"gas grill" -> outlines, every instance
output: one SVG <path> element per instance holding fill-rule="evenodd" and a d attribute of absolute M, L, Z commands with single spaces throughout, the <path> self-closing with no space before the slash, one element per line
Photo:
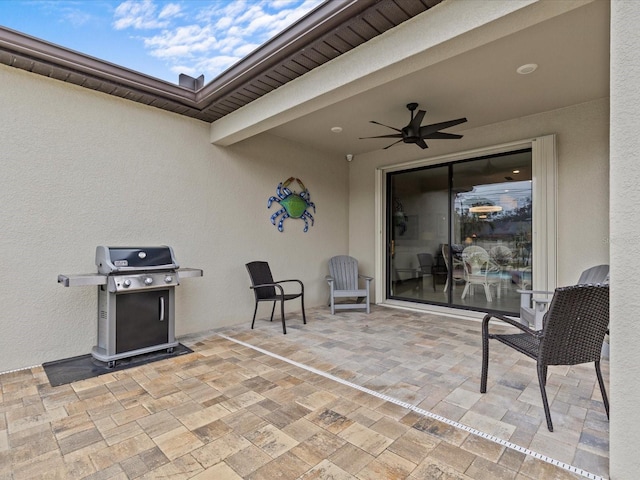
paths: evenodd
<path fill-rule="evenodd" d="M 66 287 L 94 285 L 98 287 L 98 319 L 97 345 L 93 347 L 91 354 L 97 360 L 114 367 L 117 360 L 160 350 L 172 351 L 179 344 L 175 339 L 175 287 L 179 285 L 181 279 L 202 276 L 204 271 L 194 268 L 180 268 L 170 246 L 144 247 L 115 247 L 97 246 L 95 262 L 99 272 L 94 274 L 58 275 L 58 282 Z"/>

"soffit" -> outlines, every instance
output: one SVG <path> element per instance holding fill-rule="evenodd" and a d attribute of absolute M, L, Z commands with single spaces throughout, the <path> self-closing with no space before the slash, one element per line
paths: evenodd
<path fill-rule="evenodd" d="M 400 144 L 384 151 L 389 157 L 409 151 L 411 155 L 429 156 L 436 149 L 465 143 L 479 128 L 609 97 L 609 2 L 605 0 L 576 2 L 568 9 L 484 44 L 472 43 L 467 51 L 403 76 L 398 74 L 387 82 L 358 92 L 270 128 L 269 133 L 299 144 L 342 157 L 346 154 L 359 155 L 382 150 L 396 139 L 360 139 L 372 136 L 394 134 L 394 130 L 369 122 L 373 120 L 397 128 L 405 126 L 411 118 L 406 103 L 417 102 L 426 112 L 423 125 L 464 117 L 469 121 L 444 131 L 464 135 L 464 140 L 427 140 L 430 150 L 422 150 L 414 144 Z M 570 2 L 538 2 L 520 12 L 521 16 L 532 17 L 531 11 L 546 12 Z M 525 63 L 537 63 L 540 68 L 530 75 L 519 75 L 515 70 Z M 238 112 L 212 125 L 220 131 L 223 124 L 242 112 Z M 539 125 L 544 134 L 553 131 L 554 125 Z M 493 24 L 476 30 L 498 31 Z M 513 18 L 505 18 L 503 24 L 518 24 Z M 331 128 L 337 126 L 343 128 L 340 134 L 332 133 Z M 345 61 L 356 50 L 339 59 Z M 446 1 L 438 9 L 447 7 Z"/>
<path fill-rule="evenodd" d="M 101 92 L 208 122 L 213 122 L 354 48 L 438 4 L 443 0 L 332 0 L 325 3 L 202 88 L 196 91 L 166 82 L 23 34 L 0 26 L 0 63 Z"/>

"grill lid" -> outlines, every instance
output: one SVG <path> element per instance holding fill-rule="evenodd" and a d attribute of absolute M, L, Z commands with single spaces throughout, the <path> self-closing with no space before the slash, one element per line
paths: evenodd
<path fill-rule="evenodd" d="M 179 268 L 173 252 L 172 248 L 168 246 L 144 247 L 116 247 L 98 246 L 96 249 L 96 263 L 99 274 L 109 274 L 117 272 L 127 272 L 149 270 L 174 269 Z"/>

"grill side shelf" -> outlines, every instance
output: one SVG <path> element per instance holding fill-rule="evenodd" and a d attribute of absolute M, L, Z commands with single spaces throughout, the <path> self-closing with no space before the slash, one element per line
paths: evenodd
<path fill-rule="evenodd" d="M 180 279 L 187 278 L 198 277 L 202 277 L 203 275 L 203 271 L 202 269 L 192 268 L 179 268 L 177 271 L 178 275 Z"/>
<path fill-rule="evenodd" d="M 106 285 L 107 281 L 107 277 L 103 275 L 93 273 L 91 274 L 80 274 L 66 275 L 62 274 L 58 275 L 58 283 L 66 287 L 89 286 L 93 286 Z"/>

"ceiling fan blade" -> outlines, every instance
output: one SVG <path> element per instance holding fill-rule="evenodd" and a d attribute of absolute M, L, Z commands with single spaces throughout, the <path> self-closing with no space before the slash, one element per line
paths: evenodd
<path fill-rule="evenodd" d="M 402 134 L 400 133 L 398 134 L 391 134 L 378 136 L 366 137 L 359 137 L 359 139 L 367 139 L 386 138 L 402 138 Z"/>
<path fill-rule="evenodd" d="M 446 133 L 444 132 L 434 132 L 423 137 L 421 138 L 428 139 L 459 139 L 463 137 L 463 135 Z"/>
<path fill-rule="evenodd" d="M 383 149 L 387 149 L 398 143 L 402 142 L 402 140 L 399 140 L 395 142 L 383 148 Z"/>
<path fill-rule="evenodd" d="M 444 129 L 467 122 L 467 118 L 461 118 L 453 120 L 434 124 L 424 126 L 420 128 L 420 136 L 424 138 L 428 135 L 436 132 L 440 130 Z"/>
<path fill-rule="evenodd" d="M 415 116 L 411 121 L 409 125 L 409 127 L 414 130 L 412 131 L 418 132 L 421 124 L 425 115 L 426 111 L 422 110 L 419 110 L 417 114 Z"/>
<path fill-rule="evenodd" d="M 428 146 L 425 141 L 421 138 L 415 142 L 420 148 L 424 149 L 428 148 Z"/>
<path fill-rule="evenodd" d="M 382 126 L 386 126 L 385 127 L 389 128 L 398 132 L 401 132 L 401 130 L 397 128 L 386 125 L 376 121 L 373 121 L 373 120 L 369 122 L 375 124 Z"/>

